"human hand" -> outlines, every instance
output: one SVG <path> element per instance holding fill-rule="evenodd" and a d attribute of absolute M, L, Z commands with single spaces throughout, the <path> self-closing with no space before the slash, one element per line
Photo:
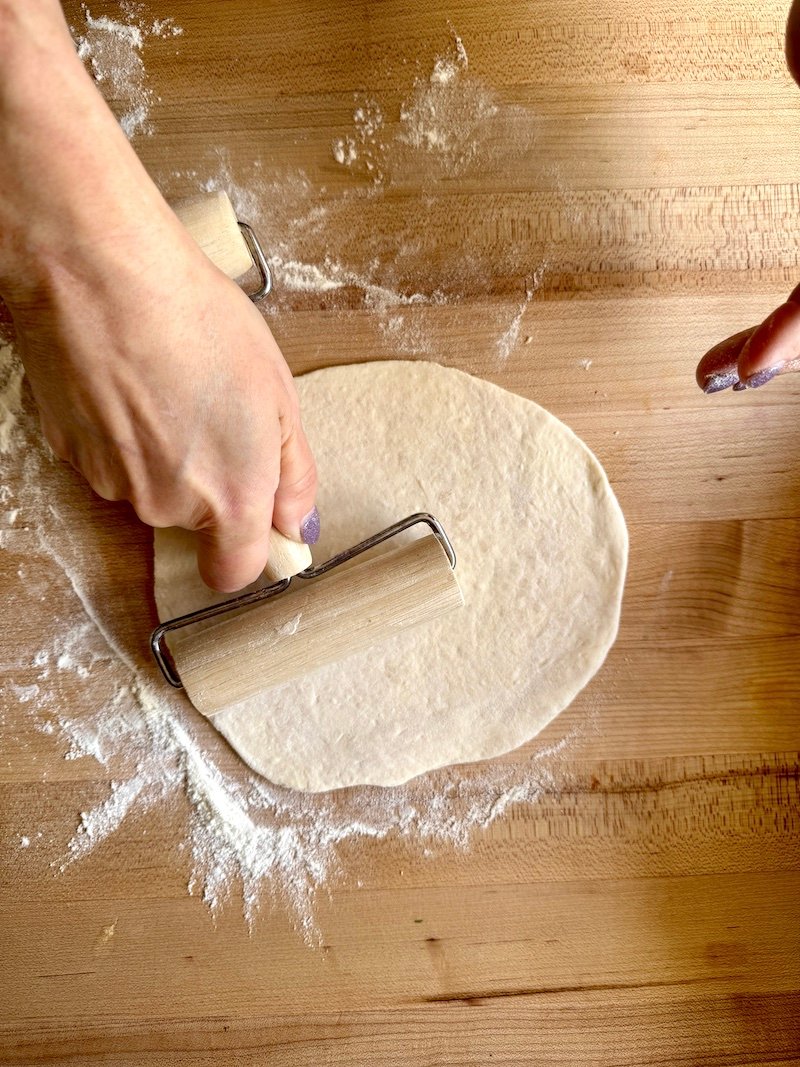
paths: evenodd
<path fill-rule="evenodd" d="M 41 415 L 43 432 L 57 456 L 71 463 L 103 498 L 130 500 L 141 520 L 153 526 L 179 526 L 197 532 L 199 571 L 208 585 L 225 592 L 241 588 L 260 575 L 267 558 L 270 526 L 274 525 L 288 537 L 313 543 L 319 530 L 313 507 L 316 482 L 314 463 L 300 421 L 296 394 L 290 373 L 265 322 L 241 291 L 209 263 L 176 224 L 133 234 L 123 244 L 97 246 L 22 306 L 12 306 L 19 347 Z"/>
<path fill-rule="evenodd" d="M 59 5 L 52 0 L 35 0 L 23 6 L 0 0 L 0 289 L 13 318 L 18 343 L 39 409 L 44 433 L 57 455 L 73 464 L 102 497 L 130 500 L 142 520 L 154 526 L 180 526 L 198 533 L 198 563 L 205 582 L 221 591 L 234 591 L 258 577 L 266 561 L 272 524 L 288 537 L 313 543 L 320 529 L 313 504 L 316 485 L 315 465 L 302 429 L 292 377 L 269 330 L 250 300 L 203 255 L 159 194 L 76 57 Z"/>
<path fill-rule="evenodd" d="M 697 368 L 696 377 L 699 386 L 708 394 L 732 387 L 737 390 L 762 386 L 784 371 L 800 369 L 800 286 L 798 286 L 785 303 L 773 311 L 759 326 L 749 328 L 721 342 L 704 355 Z"/>

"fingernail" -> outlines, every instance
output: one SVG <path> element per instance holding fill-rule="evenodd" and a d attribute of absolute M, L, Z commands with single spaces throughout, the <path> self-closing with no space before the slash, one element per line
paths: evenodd
<path fill-rule="evenodd" d="M 739 381 L 737 374 L 732 372 L 726 373 L 715 374 L 709 377 L 703 387 L 703 391 L 707 394 L 712 394 L 733 386 L 735 389 Z"/>
<path fill-rule="evenodd" d="M 733 391 L 745 391 L 747 387 L 745 383 L 741 381 L 737 381 L 733 386 Z"/>
<path fill-rule="evenodd" d="M 308 545 L 313 545 L 318 542 L 320 535 L 320 518 L 316 505 L 301 522 L 300 531 L 302 541 Z"/>
<path fill-rule="evenodd" d="M 748 388 L 758 388 L 766 384 L 774 378 L 781 371 L 783 364 L 781 363 L 758 372 L 752 375 L 745 381 Z"/>

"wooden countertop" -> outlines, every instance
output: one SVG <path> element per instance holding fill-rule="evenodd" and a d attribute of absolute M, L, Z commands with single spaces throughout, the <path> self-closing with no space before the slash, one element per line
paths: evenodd
<path fill-rule="evenodd" d="M 270 321 L 295 373 L 336 362 L 400 356 L 449 362 L 539 401 L 574 428 L 601 457 L 630 524 L 631 562 L 620 637 L 600 675 L 533 747 L 572 736 L 551 789 L 477 833 L 470 847 L 424 860 L 412 840 L 388 839 L 349 850 L 345 877 L 316 908 L 324 945 L 308 949 L 279 907 L 258 920 L 251 936 L 235 907 L 214 923 L 200 899 L 187 895 L 183 811 L 167 807 L 131 822 L 81 864 L 54 878 L 52 850 L 19 848 L 18 826 L 34 823 L 65 842 L 85 805 L 106 792 L 111 775 L 89 759 L 65 762 L 49 738 L 30 727 L 11 686 L 52 612 L 73 595 L 55 565 L 36 577 L 22 546 L 0 554 L 7 621 L 1 641 L 0 882 L 0 1061 L 18 1064 L 354 1066 L 800 1064 L 800 374 L 747 395 L 704 397 L 692 381 L 695 360 L 713 341 L 761 319 L 798 280 L 800 97 L 782 63 L 785 0 L 641 0 L 372 4 L 173 0 L 145 5 L 146 18 L 173 17 L 183 35 L 146 38 L 142 51 L 153 131 L 133 143 L 168 195 L 188 195 L 210 177 L 231 188 L 273 249 L 351 281 L 335 289 L 280 291 Z M 119 510 L 92 503 L 76 483 L 68 490 L 91 535 L 93 584 L 120 605 L 120 627 L 139 648 L 149 620 L 147 538 Z M 469 57 L 451 126 L 461 138 L 444 151 L 409 147 L 409 111 L 439 56 L 456 55 L 453 31 Z M 392 307 L 364 290 L 364 279 L 428 301 Z M 79 678 L 69 678 L 61 696 L 74 713 L 88 699 Z M 331 143 L 351 135 L 358 154 L 351 167 L 334 160 Z M 378 105 L 385 121 L 377 139 L 353 111 Z M 117 4 L 95 0 L 90 13 L 124 19 Z M 77 2 L 67 11 L 78 30 L 87 24 Z"/>

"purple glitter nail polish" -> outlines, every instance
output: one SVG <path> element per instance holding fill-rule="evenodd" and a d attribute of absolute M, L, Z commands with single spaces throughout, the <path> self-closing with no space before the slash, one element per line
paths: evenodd
<path fill-rule="evenodd" d="M 313 509 L 303 520 L 300 527 L 301 538 L 304 543 L 308 545 L 314 545 L 319 541 L 321 525 L 318 511 L 315 505 Z"/>
<path fill-rule="evenodd" d="M 776 376 L 782 368 L 783 364 L 777 365 L 760 371 L 752 375 L 747 379 L 746 384 L 748 388 L 758 388 L 766 384 Z"/>
<path fill-rule="evenodd" d="M 735 388 L 739 381 L 737 374 L 733 372 L 728 373 L 720 373 L 709 377 L 703 387 L 703 391 L 708 395 L 728 388 L 732 386 Z"/>

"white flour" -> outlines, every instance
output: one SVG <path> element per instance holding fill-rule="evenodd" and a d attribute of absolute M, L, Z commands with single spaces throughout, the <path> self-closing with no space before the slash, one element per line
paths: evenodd
<path fill-rule="evenodd" d="M 570 739 L 517 763 L 434 772 L 397 789 L 366 788 L 313 796 L 278 788 L 248 772 L 204 719 L 163 682 L 153 666 L 130 651 L 118 622 L 123 607 L 113 600 L 96 566 L 98 517 L 91 517 L 89 493 L 82 499 L 71 474 L 55 461 L 42 443 L 34 413 L 22 411 L 21 369 L 9 346 L 0 347 L 0 502 L 6 510 L 0 529 L 0 555 L 14 612 L 43 618 L 40 648 L 7 648 L 0 704 L 4 733 L 23 745 L 32 730 L 46 751 L 42 762 L 94 760 L 106 770 L 108 793 L 76 814 L 74 831 L 51 856 L 54 873 L 85 860 L 131 817 L 188 803 L 185 840 L 177 848 L 185 857 L 188 887 L 215 911 L 240 896 L 247 921 L 253 923 L 261 907 L 280 902 L 310 941 L 317 939 L 314 899 L 340 879 L 358 880 L 341 858 L 347 842 L 404 837 L 426 858 L 442 848 L 467 848 L 474 832 L 504 815 L 511 804 L 531 803 L 560 780 L 559 751 Z M 348 305 L 354 294 L 371 310 L 391 352 L 438 354 L 420 311 L 474 296 L 475 262 L 463 268 L 464 249 L 442 263 L 440 275 L 425 273 L 426 212 L 435 210 L 435 198 L 420 200 L 417 227 L 399 242 L 376 226 L 349 251 L 337 245 L 350 214 L 380 209 L 383 189 L 417 174 L 424 159 L 430 183 L 498 163 L 493 144 L 518 127 L 529 138 L 532 118 L 502 104 L 480 85 L 466 81 L 468 57 L 455 33 L 450 51 L 433 61 L 430 76 L 416 80 L 391 129 L 380 101 L 359 99 L 352 131 L 333 141 L 334 160 L 368 182 L 327 203 L 304 172 L 274 173 L 258 157 L 246 175 L 234 175 L 224 149 L 216 152 L 211 173 L 172 173 L 195 188 L 228 190 L 241 217 L 257 225 L 270 250 L 278 288 L 269 313 L 278 314 L 304 295 Z M 85 14 L 86 25 L 76 37 L 80 53 L 114 106 L 128 135 L 149 131 L 153 91 L 147 86 L 142 55 L 149 37 L 173 37 L 183 32 L 170 20 L 147 21 L 140 6 L 126 5 L 124 23 Z M 498 319 L 497 355 L 505 360 L 518 342 L 523 316 L 541 281 L 543 265 L 525 285 L 524 299 Z M 13 828 L 19 849 L 51 848 L 34 825 Z"/>
<path fill-rule="evenodd" d="M 23 374 L 22 365 L 15 356 L 10 345 L 4 345 L 0 339 L 0 453 L 6 453 L 11 449 L 19 410 L 21 405 L 21 389 Z M 11 526 L 16 519 L 16 513 L 6 512 L 6 522 Z"/>
<path fill-rule="evenodd" d="M 156 96 L 147 84 L 145 67 L 142 54 L 146 41 L 150 38 L 168 38 L 180 36 L 184 31 L 169 18 L 148 22 L 142 15 L 138 5 L 126 5 L 123 9 L 128 18 L 127 22 L 116 21 L 105 16 L 94 18 L 87 7 L 84 8 L 85 27 L 72 30 L 80 57 L 117 114 L 121 126 L 128 137 L 153 133 L 150 112 Z"/>
<path fill-rule="evenodd" d="M 525 280 L 525 294 L 516 312 L 508 325 L 498 338 L 496 346 L 499 357 L 502 361 L 506 361 L 518 345 L 521 328 L 528 307 L 542 283 L 542 279 L 547 265 L 543 263 L 533 274 L 531 278 Z M 529 343 L 531 339 L 528 335 L 523 343 Z"/>
<path fill-rule="evenodd" d="M 431 60 L 430 74 L 415 77 L 400 105 L 356 93 L 351 128 L 332 139 L 331 158 L 346 173 L 336 191 L 311 181 L 302 169 L 276 171 L 268 158 L 256 154 L 250 167 L 233 166 L 224 148 L 215 150 L 209 174 L 176 171 L 159 175 L 168 191 L 179 180 L 182 195 L 199 189 L 228 191 L 241 218 L 257 227 L 270 260 L 275 286 L 264 311 L 270 316 L 308 307 L 337 312 L 363 307 L 375 313 L 378 347 L 383 340 L 388 355 L 442 356 L 425 308 L 482 300 L 486 305 L 486 322 L 497 331 L 495 350 L 500 365 L 521 345 L 520 329 L 530 316 L 529 297 L 492 293 L 493 267 L 501 258 L 496 246 L 487 252 L 483 227 L 452 227 L 454 180 L 466 181 L 492 172 L 506 185 L 521 167 L 527 181 L 539 177 L 544 164 L 531 159 L 540 121 L 532 112 L 506 102 L 468 74 L 468 54 L 462 41 L 453 31 L 449 50 Z M 501 254 L 510 260 L 499 269 L 520 279 L 520 289 L 527 292 L 532 273 L 538 290 L 545 274 L 545 255 L 531 263 L 529 254 L 510 239 Z M 411 187 L 415 195 L 387 207 L 386 192 Z M 441 235 L 453 232 L 450 245 Z"/>

